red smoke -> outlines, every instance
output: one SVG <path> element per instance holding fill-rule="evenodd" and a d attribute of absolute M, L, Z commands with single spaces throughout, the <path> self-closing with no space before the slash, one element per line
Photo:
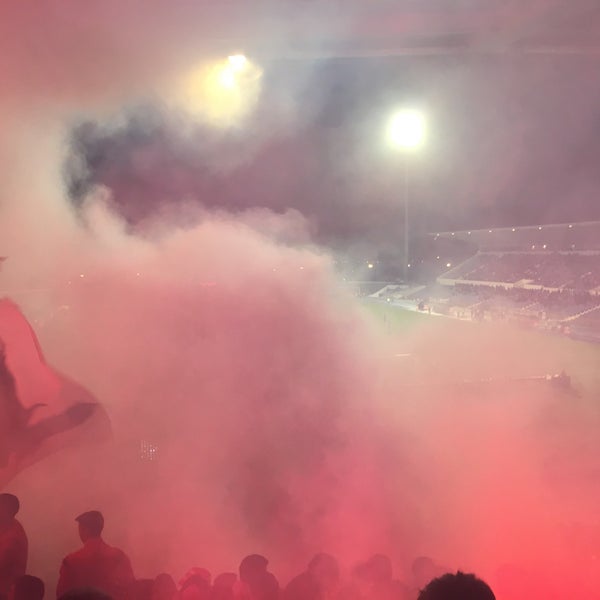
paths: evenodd
<path fill-rule="evenodd" d="M 24 471 L 11 488 L 22 498 L 22 517 L 31 537 L 31 570 L 51 583 L 63 554 L 77 544 L 73 518 L 84 510 L 100 507 L 107 517 L 107 539 L 129 551 L 139 577 L 170 569 L 176 576 L 196 564 L 217 571 L 233 568 L 244 553 L 267 553 L 282 580 L 318 550 L 334 552 L 346 564 L 377 551 L 389 552 L 400 570 L 416 555 L 429 554 L 445 565 L 481 572 L 514 600 L 523 597 L 523 578 L 529 586 L 541 582 L 574 596 L 591 597 L 597 575 L 597 410 L 589 398 L 598 392 L 598 378 L 586 381 L 581 398 L 566 398 L 540 385 L 468 390 L 447 387 L 448 380 L 596 369 L 595 356 L 586 347 L 492 328 L 424 321 L 397 340 L 389 340 L 350 295 L 340 290 L 325 251 L 273 241 L 292 226 L 291 239 L 302 239 L 297 217 L 179 214 L 177 228 L 167 216 L 139 236 L 130 236 L 98 199 L 91 199 L 83 222 L 78 222 L 61 193 L 62 126 L 80 110 L 115 107 L 107 99 L 136 97 L 137 89 L 160 84 L 196 56 L 200 35 L 189 13 L 144 12 L 144 27 L 113 29 L 115 2 L 96 3 L 89 14 L 71 13 L 63 3 L 47 3 L 35 19 L 33 3 L 17 2 L 2 4 L 0 65 L 5 83 L 1 108 L 7 125 L 1 142 L 0 255 L 9 255 L 1 273 L 2 291 L 17 300 L 36 327 L 49 361 L 90 389 L 106 407 L 114 424 L 114 442 L 54 455 Z M 414 355 L 411 372 L 393 357 L 397 345 Z M 184 49 L 172 59 L 181 30 Z"/>
<path fill-rule="evenodd" d="M 129 238 L 105 215 L 92 221 L 82 239 L 82 258 L 65 255 L 60 277 L 52 276 L 52 289 L 37 306 L 25 299 L 31 315 L 51 317 L 40 323 L 40 337 L 56 364 L 88 385 L 108 407 L 116 431 L 114 444 L 53 457 L 21 476 L 19 486 L 30 522 L 57 539 L 57 551 L 75 542 L 67 527 L 76 511 L 98 506 L 108 514 L 108 535 L 129 549 L 140 576 L 166 569 L 179 573 L 196 563 L 216 571 L 231 568 L 242 554 L 256 550 L 271 556 L 274 569 L 285 577 L 321 548 L 335 553 L 347 564 L 377 550 L 390 553 L 399 569 L 417 555 L 431 554 L 447 567 L 475 570 L 502 585 L 512 585 L 520 568 L 559 587 L 573 578 L 586 590 L 583 574 L 590 566 L 590 541 L 568 538 L 568 530 L 581 518 L 591 529 L 597 492 L 586 480 L 594 462 L 561 427 L 566 418 L 579 439 L 597 447 L 583 401 L 564 396 L 545 383 L 452 386 L 447 381 L 551 372 L 564 357 L 523 334 L 475 326 L 428 321 L 394 343 L 412 351 L 421 375 L 408 372 L 396 357 L 388 339 L 376 331 L 353 299 L 337 287 L 328 258 L 310 249 L 279 245 L 239 220 L 203 215 L 203 222 L 186 230 L 163 227 L 162 234 L 147 240 Z M 61 494 L 64 502 L 52 524 L 47 523 L 42 505 L 26 491 L 32 486 L 51 497 Z M 153 461 L 140 454 L 141 442 L 157 449 Z M 6 263 L 5 278 L 17 283 L 20 271 Z M 573 473 L 560 457 L 567 451 L 580 470 Z M 52 556 L 34 561 L 52 575 Z M 50 315 L 48 302 L 64 308 Z"/>

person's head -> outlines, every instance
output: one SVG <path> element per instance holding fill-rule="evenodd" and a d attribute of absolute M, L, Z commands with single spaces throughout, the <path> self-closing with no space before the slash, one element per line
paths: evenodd
<path fill-rule="evenodd" d="M 239 565 L 239 573 L 241 581 L 248 583 L 255 581 L 267 572 L 268 560 L 263 556 L 257 554 L 253 554 L 245 557 Z"/>
<path fill-rule="evenodd" d="M 43 600 L 45 589 L 43 581 L 36 577 L 29 575 L 24 575 L 17 578 L 12 585 L 9 596 L 9 600 Z"/>
<path fill-rule="evenodd" d="M 104 527 L 104 519 L 102 514 L 96 510 L 83 513 L 75 519 L 78 523 L 79 529 L 79 534 L 81 541 L 85 543 L 87 540 L 100 537 Z"/>
<path fill-rule="evenodd" d="M 326 553 L 319 553 L 312 558 L 308 565 L 308 571 L 321 588 L 332 588 L 336 586 L 339 580 L 339 566 L 337 561 L 333 556 Z"/>
<path fill-rule="evenodd" d="M 7 493 L 2 493 L 0 496 L 0 526 L 9 524 L 14 519 L 20 508 L 20 504 L 18 499 L 15 495 Z"/>
<path fill-rule="evenodd" d="M 495 595 L 489 586 L 483 581 L 474 575 L 458 572 L 454 574 L 449 573 L 442 576 L 429 582 L 425 588 L 419 592 L 418 600 L 495 600 Z"/>

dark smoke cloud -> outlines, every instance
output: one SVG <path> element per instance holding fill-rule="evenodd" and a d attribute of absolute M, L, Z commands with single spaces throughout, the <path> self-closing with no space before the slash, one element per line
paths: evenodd
<path fill-rule="evenodd" d="M 210 127 L 171 117 L 166 109 L 154 106 L 131 111 L 117 128 L 98 122 L 83 123 L 72 132 L 72 154 L 67 169 L 72 199 L 78 204 L 92 185 L 107 186 L 120 213 L 131 223 L 137 223 L 167 206 L 189 201 L 202 206 L 237 211 L 257 206 L 281 212 L 292 207 L 312 221 L 316 238 L 322 243 L 343 248 L 367 243 L 371 257 L 395 244 L 402 221 L 402 169 L 408 169 L 408 192 L 416 231 L 588 220 L 600 217 L 594 191 L 598 184 L 595 166 L 598 88 L 591 63 L 567 58 L 530 57 L 523 61 L 508 57 L 471 59 L 459 63 L 456 59 L 442 58 L 378 64 L 362 61 L 323 63 L 305 80 L 298 104 L 307 111 L 285 120 L 282 99 L 266 96 L 245 130 L 216 133 Z M 430 140 L 419 156 L 403 157 L 383 145 L 384 117 L 403 97 L 423 103 L 430 114 Z M 264 87 L 276 90 L 287 82 L 281 74 L 268 77 Z"/>

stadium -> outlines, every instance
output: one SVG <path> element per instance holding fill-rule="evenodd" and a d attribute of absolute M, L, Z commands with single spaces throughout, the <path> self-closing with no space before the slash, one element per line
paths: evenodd
<path fill-rule="evenodd" d="M 0 117 L 0 600 L 541 600 L 600 599 L 600 173 L 598 169 L 600 8 L 597 1 L 429 0 L 211 2 L 176 0 L 30 3 L 7 0 L 0 4 Z"/>
<path fill-rule="evenodd" d="M 600 222 L 582 223 L 431 233 L 431 252 L 440 252 L 436 257 L 440 264 L 456 264 L 456 256 L 465 256 L 470 250 L 475 253 L 440 275 L 433 282 L 415 287 L 391 284 L 376 291 L 369 297 L 462 319 L 479 320 L 502 320 L 535 329 L 559 333 L 591 342 L 600 342 Z"/>

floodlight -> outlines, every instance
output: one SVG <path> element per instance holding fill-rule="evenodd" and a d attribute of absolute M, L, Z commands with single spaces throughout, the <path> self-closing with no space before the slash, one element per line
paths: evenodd
<path fill-rule="evenodd" d="M 396 147 L 406 149 L 413 149 L 422 145 L 424 141 L 426 132 L 426 127 L 425 118 L 422 112 L 414 109 L 402 109 L 392 116 L 388 128 L 388 138 L 391 144 Z"/>

